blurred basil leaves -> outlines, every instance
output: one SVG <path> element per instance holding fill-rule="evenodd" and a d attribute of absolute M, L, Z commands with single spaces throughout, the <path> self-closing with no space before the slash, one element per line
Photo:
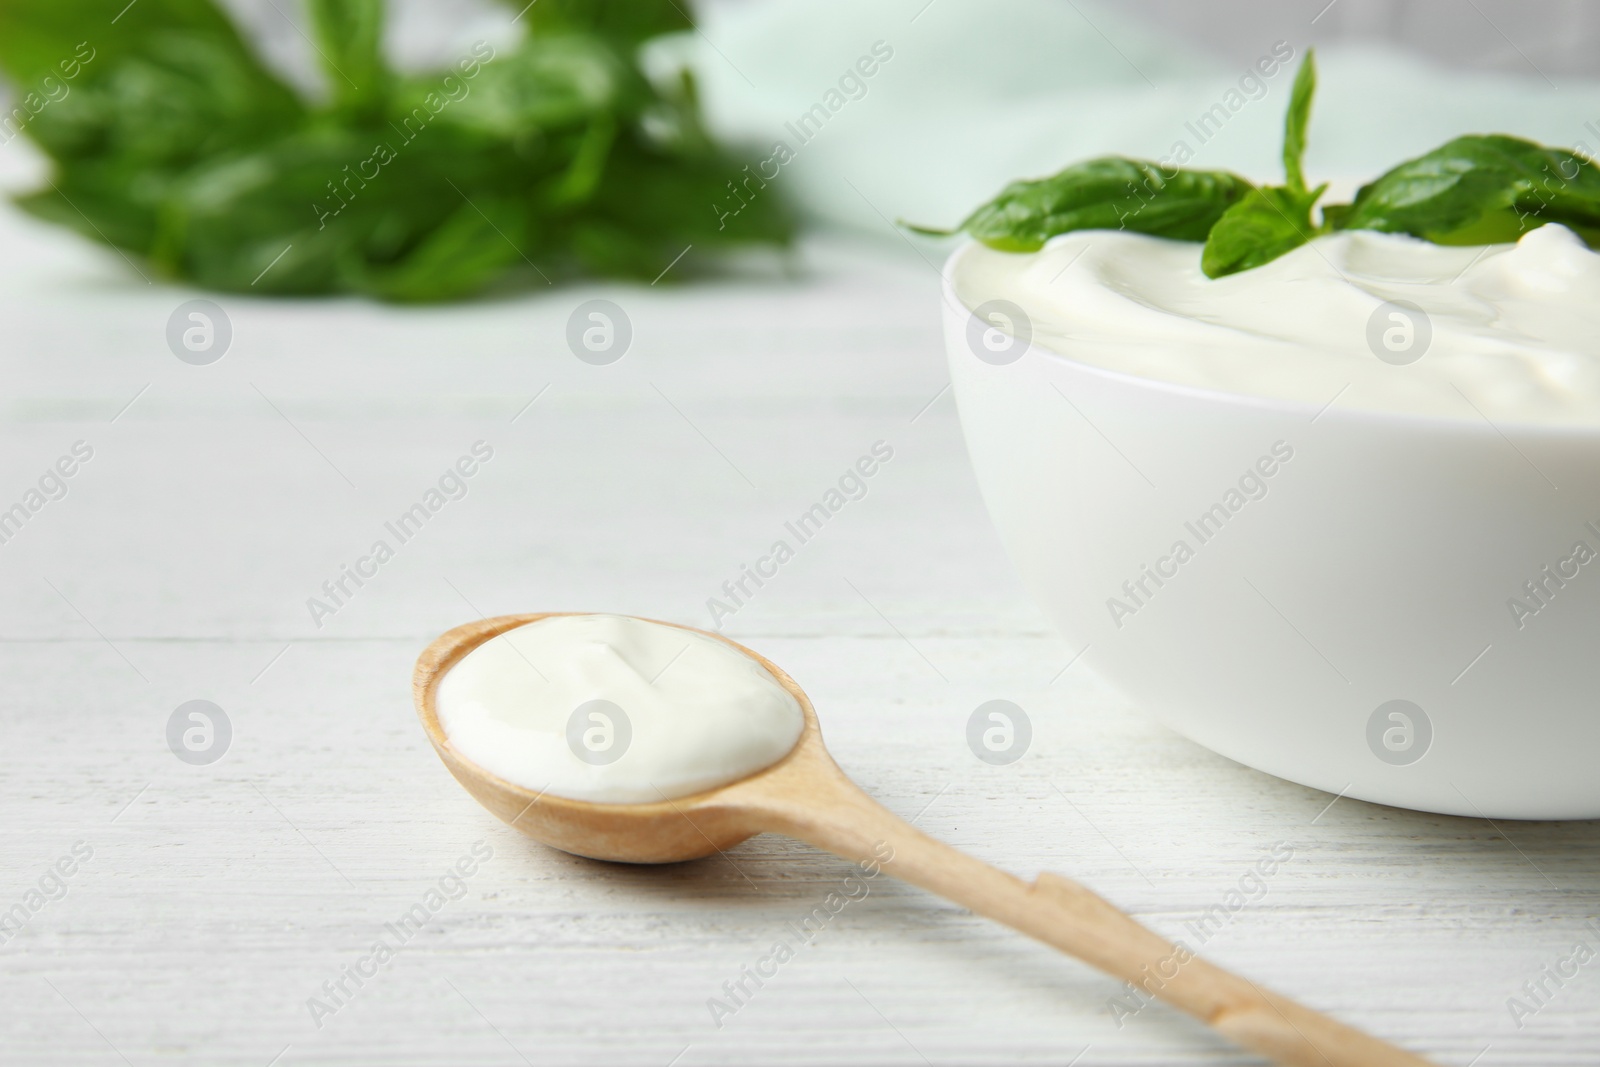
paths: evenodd
<path fill-rule="evenodd" d="M 6 132 L 29 135 L 55 164 L 47 187 L 17 200 L 26 211 L 143 258 L 163 274 L 215 289 L 284 294 L 356 293 L 393 301 L 435 301 L 586 274 L 653 279 L 689 247 L 706 254 L 745 245 L 783 246 L 793 237 L 793 222 L 780 197 L 766 188 L 728 213 L 730 182 L 749 190 L 750 159 L 712 141 L 701 121 L 694 83 L 687 70 L 663 85 L 646 76 L 639 61 L 641 44 L 692 25 L 676 0 L 542 0 L 523 13 L 528 32 L 513 48 L 479 42 L 447 69 L 406 76 L 389 68 L 382 52 L 383 0 L 307 0 L 309 24 L 329 92 L 324 102 L 308 103 L 263 65 L 213 0 L 140 0 L 129 7 L 92 0 L 0 0 L 0 64 L 17 92 Z"/>

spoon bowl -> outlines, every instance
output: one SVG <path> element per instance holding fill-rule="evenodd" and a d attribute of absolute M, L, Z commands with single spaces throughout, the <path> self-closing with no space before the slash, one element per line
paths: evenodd
<path fill-rule="evenodd" d="M 846 777 L 826 751 L 812 704 L 796 682 L 764 657 L 720 635 L 667 623 L 656 623 L 710 636 L 753 658 L 798 700 L 805 726 L 795 746 L 780 760 L 735 782 L 687 796 L 637 804 L 593 803 L 528 789 L 490 773 L 455 750 L 438 719 L 436 701 L 438 681 L 468 652 L 516 627 L 568 612 L 501 616 L 459 626 L 438 637 L 420 655 L 413 676 L 414 703 L 432 745 L 454 777 L 489 811 L 517 830 L 563 851 L 601 860 L 641 863 L 678 862 L 718 853 L 760 832 L 781 833 L 856 862 L 875 873 L 880 869 L 1056 947 L 1183 1010 L 1239 1044 L 1292 1067 L 1427 1067 L 1428 1061 L 1347 1026 L 1196 957 L 1184 946 L 1171 944 L 1077 882 L 1046 872 L 1030 884 L 931 838 L 883 808 Z"/>
<path fill-rule="evenodd" d="M 633 804 L 611 804 L 572 800 L 510 782 L 474 764 L 454 749 L 437 716 L 436 687 L 446 672 L 472 650 L 506 632 L 532 622 L 574 613 L 540 613 L 499 616 L 457 626 L 429 644 L 417 661 L 413 679 L 414 701 L 427 737 L 452 775 L 481 805 L 510 826 L 551 847 L 596 860 L 648 864 L 688 861 L 724 851 L 766 828 L 743 800 L 753 779 L 780 783 L 797 773 L 815 772 L 820 761 L 842 778 L 823 745 L 815 710 L 803 690 L 779 667 L 753 651 L 718 634 L 654 620 L 643 620 L 712 637 L 757 660 L 799 703 L 805 718 L 801 737 L 781 760 L 739 781 L 683 797 Z"/>

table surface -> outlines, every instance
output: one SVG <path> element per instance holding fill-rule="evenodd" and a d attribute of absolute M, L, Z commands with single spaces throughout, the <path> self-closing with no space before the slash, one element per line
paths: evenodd
<path fill-rule="evenodd" d="M 846 862 L 767 836 L 707 860 L 655 870 L 598 864 L 548 850 L 498 824 L 455 784 L 427 746 L 409 702 L 410 664 L 431 636 L 480 615 L 541 610 L 619 611 L 709 626 L 708 604 L 880 440 L 894 458 L 724 624 L 725 632 L 784 665 L 812 695 L 839 763 L 872 794 L 931 833 L 1022 876 L 1048 869 L 1079 878 L 1174 939 L 1218 904 L 1229 918 L 1203 940 L 1207 956 L 1344 1019 L 1453 1064 L 1592 1064 L 1600 1054 L 1600 963 L 1567 964 L 1578 942 L 1600 948 L 1594 824 L 1500 824 L 1398 811 L 1335 798 L 1245 769 L 1171 734 L 1076 664 L 1018 583 L 985 516 L 945 384 L 934 265 L 890 247 L 811 242 L 781 278 L 768 271 L 683 288 L 600 285 L 425 311 L 219 297 L 234 335 L 220 362 L 193 367 L 168 350 L 167 318 L 196 294 L 145 281 L 120 259 L 7 214 L 1 217 L 0 511 L 12 506 L 80 440 L 94 455 L 0 547 L 0 856 L 1 1047 L 13 1063 L 398 1064 L 1034 1063 L 1256 1063 L 1169 1009 L 1119 1010 L 1120 983 L 922 892 L 880 879 L 807 939 L 795 931 L 851 873 Z M 308 607 L 408 509 L 480 440 L 494 457 L 331 614 Z M 981 763 L 964 741 L 968 715 L 991 698 L 1017 702 L 1034 724 L 1030 750 L 1008 767 Z M 568 315 L 595 296 L 624 307 L 634 338 L 619 363 L 591 367 L 566 347 Z M 190 766 L 168 749 L 167 724 L 180 704 L 198 698 L 224 710 L 232 739 L 217 762 Z M 796 955 L 729 1014 L 708 1006 L 781 939 Z M 398 920 L 419 907 L 426 920 L 359 986 L 347 975 Z M 474 851 L 493 854 L 459 883 L 445 876 Z M 1254 872 L 1271 851 L 1289 857 L 1265 877 Z"/>

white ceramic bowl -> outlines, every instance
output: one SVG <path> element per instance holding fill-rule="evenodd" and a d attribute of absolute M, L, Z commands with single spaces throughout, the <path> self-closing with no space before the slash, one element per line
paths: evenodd
<path fill-rule="evenodd" d="M 979 357 L 972 343 L 974 317 L 946 281 L 943 314 L 954 391 L 972 461 L 991 516 L 1029 588 L 1083 661 L 1172 729 L 1240 763 L 1332 793 L 1426 811 L 1497 818 L 1600 818 L 1600 559 L 1581 565 L 1572 556 L 1577 541 L 1600 553 L 1600 430 L 1562 430 L 1310 407 L 1187 387 L 1101 369 L 1034 345 L 1010 363 Z M 1540 579 L 1549 593 L 1536 614 L 1517 619 L 1507 603 Z"/>

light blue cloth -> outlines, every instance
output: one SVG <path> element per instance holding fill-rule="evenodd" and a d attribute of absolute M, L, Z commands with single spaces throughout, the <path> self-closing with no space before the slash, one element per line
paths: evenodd
<path fill-rule="evenodd" d="M 1289 42 L 1295 58 L 1263 82 L 1256 100 L 1238 89 L 1245 74 L 1085 0 L 773 0 L 758 4 L 708 8 L 695 37 L 675 44 L 693 58 L 714 130 L 767 148 L 781 140 L 795 154 L 774 180 L 814 221 L 889 236 L 889 220 L 902 218 L 950 226 L 1012 178 L 1045 175 L 1084 158 L 1109 152 L 1158 159 L 1171 156 L 1180 141 L 1191 151 L 1190 166 L 1231 169 L 1257 181 L 1281 180 L 1281 136 L 1288 91 L 1304 42 Z M 1382 48 L 1345 46 L 1318 50 L 1319 83 L 1307 159 L 1308 177 L 1350 187 L 1464 132 L 1504 132 L 1600 153 L 1600 83 L 1562 76 L 1557 87 L 1531 72 L 1527 77 L 1444 70 L 1415 55 Z M 790 125 L 839 86 L 840 78 L 880 40 L 894 52 L 865 83 L 865 95 L 844 101 L 811 140 L 801 145 Z M 1228 116 L 1203 143 L 1190 123 L 1218 104 Z M 1263 39 L 1257 52 L 1267 58 L 1276 42 Z"/>

